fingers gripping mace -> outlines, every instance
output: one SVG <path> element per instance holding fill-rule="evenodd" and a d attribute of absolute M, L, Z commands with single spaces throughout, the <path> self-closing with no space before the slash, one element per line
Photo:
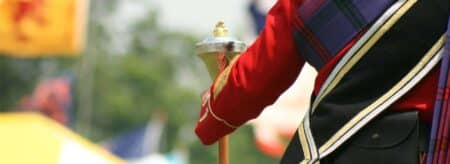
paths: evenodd
<path fill-rule="evenodd" d="M 246 45 L 242 42 L 228 36 L 228 29 L 224 25 L 224 21 L 219 21 L 216 26 L 213 32 L 213 37 L 207 38 L 201 42 L 196 45 L 197 54 L 202 60 L 206 66 L 208 70 L 210 76 L 213 80 L 230 64 L 231 60 L 241 53 L 246 49 Z M 225 136 L 219 140 L 219 164 L 228 164 L 228 136 Z"/>

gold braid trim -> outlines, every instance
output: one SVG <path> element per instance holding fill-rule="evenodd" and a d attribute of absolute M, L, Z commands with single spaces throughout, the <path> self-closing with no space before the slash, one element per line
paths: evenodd
<path fill-rule="evenodd" d="M 221 122 L 227 126 L 231 128 L 236 129 L 238 126 L 233 125 L 224 119 L 221 118 L 216 115 L 212 110 L 210 103 L 210 101 L 208 101 L 207 111 L 217 120 Z"/>
<path fill-rule="evenodd" d="M 237 60 L 239 57 L 240 56 L 236 56 L 224 70 L 224 71 L 221 72 L 217 78 L 214 84 L 213 93 L 213 100 L 215 100 L 218 95 L 222 90 L 227 83 L 229 75 L 234 64 Z"/>
<path fill-rule="evenodd" d="M 206 107 L 206 111 L 205 112 L 201 117 L 199 120 L 199 122 L 201 122 L 205 120 L 207 117 L 209 112 L 210 112 L 212 117 L 220 122 L 221 122 L 227 126 L 231 128 L 235 129 L 239 126 L 236 126 L 230 123 L 224 119 L 217 116 L 212 110 L 211 104 L 210 101 L 212 100 L 208 99 L 210 98 L 208 94 L 207 99 L 208 97 L 207 101 L 203 103 L 207 105 Z"/>
<path fill-rule="evenodd" d="M 206 119 L 209 113 L 210 113 L 213 118 L 221 122 L 227 126 L 231 128 L 235 129 L 239 126 L 236 126 L 230 123 L 224 119 L 217 116 L 213 111 L 211 105 L 211 101 L 215 100 L 218 95 L 222 90 L 227 83 L 229 74 L 230 74 L 232 67 L 239 57 L 240 56 L 236 56 L 224 70 L 220 73 L 215 82 L 213 86 L 214 86 L 213 91 L 213 99 L 211 100 L 210 96 L 208 95 L 205 99 L 207 100 L 203 102 L 202 106 L 206 104 L 206 110 L 204 114 L 200 118 L 199 122 L 201 122 Z"/>
<path fill-rule="evenodd" d="M 376 31 L 366 40 L 359 40 L 349 51 L 341 58 L 345 58 L 346 56 L 354 54 L 355 55 L 348 60 L 340 69 L 338 74 L 335 75 L 330 83 L 322 88 L 314 102 L 313 101 L 312 106 L 307 113 L 312 114 L 315 110 L 319 103 L 340 81 L 347 72 L 363 57 L 388 30 L 417 2 L 417 0 L 401 0 L 394 4 L 395 5 L 398 3 L 402 3 L 400 7 L 394 11 L 390 17 L 386 20 L 382 22 L 383 24 L 379 27 L 373 26 L 368 30 L 370 31 L 376 27 Z M 342 128 L 334 135 L 323 145 L 319 149 L 319 154 L 318 160 L 323 157 L 324 152 L 330 148 L 335 142 L 339 141 L 338 134 L 340 138 L 344 133 Z M 305 159 L 299 163 L 311 163 L 312 160 L 306 158 L 310 154 L 304 151 L 310 151 L 306 149 L 311 148 L 306 141 L 310 140 L 315 141 L 311 138 L 299 138 L 303 151 Z M 354 52 L 351 50 L 358 46 L 359 43 L 363 43 L 360 48 Z M 386 17 L 386 13 L 391 9 L 388 9 L 379 19 L 375 24 L 376 25 L 378 21 L 384 17 Z M 306 136 L 306 132 L 298 130 L 300 136 Z M 298 129 L 303 129 L 304 123 L 303 120 Z M 366 33 L 363 38 L 370 34 Z M 308 145 L 306 148 L 302 145 Z M 327 83 L 328 79 L 324 82 Z M 349 123 L 345 124 L 348 125 Z"/>

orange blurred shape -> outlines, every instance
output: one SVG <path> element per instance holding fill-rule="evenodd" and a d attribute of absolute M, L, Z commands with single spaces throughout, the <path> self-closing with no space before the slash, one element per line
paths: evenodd
<path fill-rule="evenodd" d="M 67 55 L 77 55 L 82 51 L 84 43 L 85 27 L 87 11 L 87 0 L 0 0 L 0 54 L 4 54 L 16 57 L 33 57 L 44 56 Z"/>

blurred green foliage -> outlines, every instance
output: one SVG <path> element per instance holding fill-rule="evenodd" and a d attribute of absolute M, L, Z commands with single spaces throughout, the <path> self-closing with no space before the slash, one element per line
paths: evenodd
<path fill-rule="evenodd" d="M 208 75 L 202 63 L 195 55 L 194 44 L 202 39 L 188 34 L 169 31 L 158 26 L 156 11 L 152 11 L 135 23 L 128 25 L 129 29 L 125 35 L 128 39 L 129 46 L 119 51 L 114 51 L 115 47 L 111 44 L 111 40 L 117 39 L 116 33 L 110 28 L 119 24 L 105 23 L 105 19 L 114 17 L 113 13 L 117 8 L 118 0 L 99 0 L 92 2 L 88 30 L 88 41 L 86 51 L 78 57 L 72 58 L 61 57 L 55 58 L 19 59 L 4 57 L 0 57 L 0 111 L 12 111 L 22 96 L 30 93 L 38 81 L 46 78 L 64 73 L 69 73 L 75 75 L 74 108 L 76 114 L 86 110 L 81 108 L 84 102 L 80 102 L 80 94 L 91 76 L 92 87 L 91 104 L 92 111 L 88 112 L 89 118 L 80 118 L 86 115 L 75 114 L 75 130 L 84 136 L 96 142 L 107 140 L 132 128 L 146 124 L 154 113 L 166 113 L 167 123 L 163 136 L 161 151 L 165 153 L 178 148 L 188 149 L 190 162 L 196 164 L 203 164 L 216 163 L 217 157 L 217 146 L 203 146 L 194 135 L 193 130 L 197 120 L 200 103 L 199 95 L 203 88 L 207 88 L 210 82 Z M 252 129 L 247 125 L 231 135 L 230 151 L 231 163 L 276 163 L 277 160 L 266 156 L 259 152 L 254 144 Z M 84 121 L 89 122 L 83 125 Z"/>
<path fill-rule="evenodd" d="M 26 93 L 30 91 L 34 86 L 33 85 L 38 77 L 38 73 L 35 68 L 39 66 L 38 62 L 35 60 L 27 60 L 13 59 L 6 57 L 2 56 L 0 59 L 0 70 L 1 74 L 0 79 L 0 111 L 7 111 L 14 107 L 18 102 L 21 97 Z"/>

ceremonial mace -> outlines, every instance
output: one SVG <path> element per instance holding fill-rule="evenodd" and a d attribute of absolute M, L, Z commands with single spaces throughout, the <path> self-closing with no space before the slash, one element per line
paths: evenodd
<path fill-rule="evenodd" d="M 219 21 L 216 26 L 213 32 L 213 37 L 206 38 L 206 39 L 196 45 L 196 50 L 198 55 L 202 60 L 206 66 L 208 70 L 210 76 L 213 80 L 229 65 L 233 58 L 234 58 L 241 53 L 246 49 L 246 45 L 242 42 L 228 36 L 228 30 L 225 26 L 223 21 Z M 228 164 L 228 136 L 223 136 L 219 141 L 219 164 Z"/>

